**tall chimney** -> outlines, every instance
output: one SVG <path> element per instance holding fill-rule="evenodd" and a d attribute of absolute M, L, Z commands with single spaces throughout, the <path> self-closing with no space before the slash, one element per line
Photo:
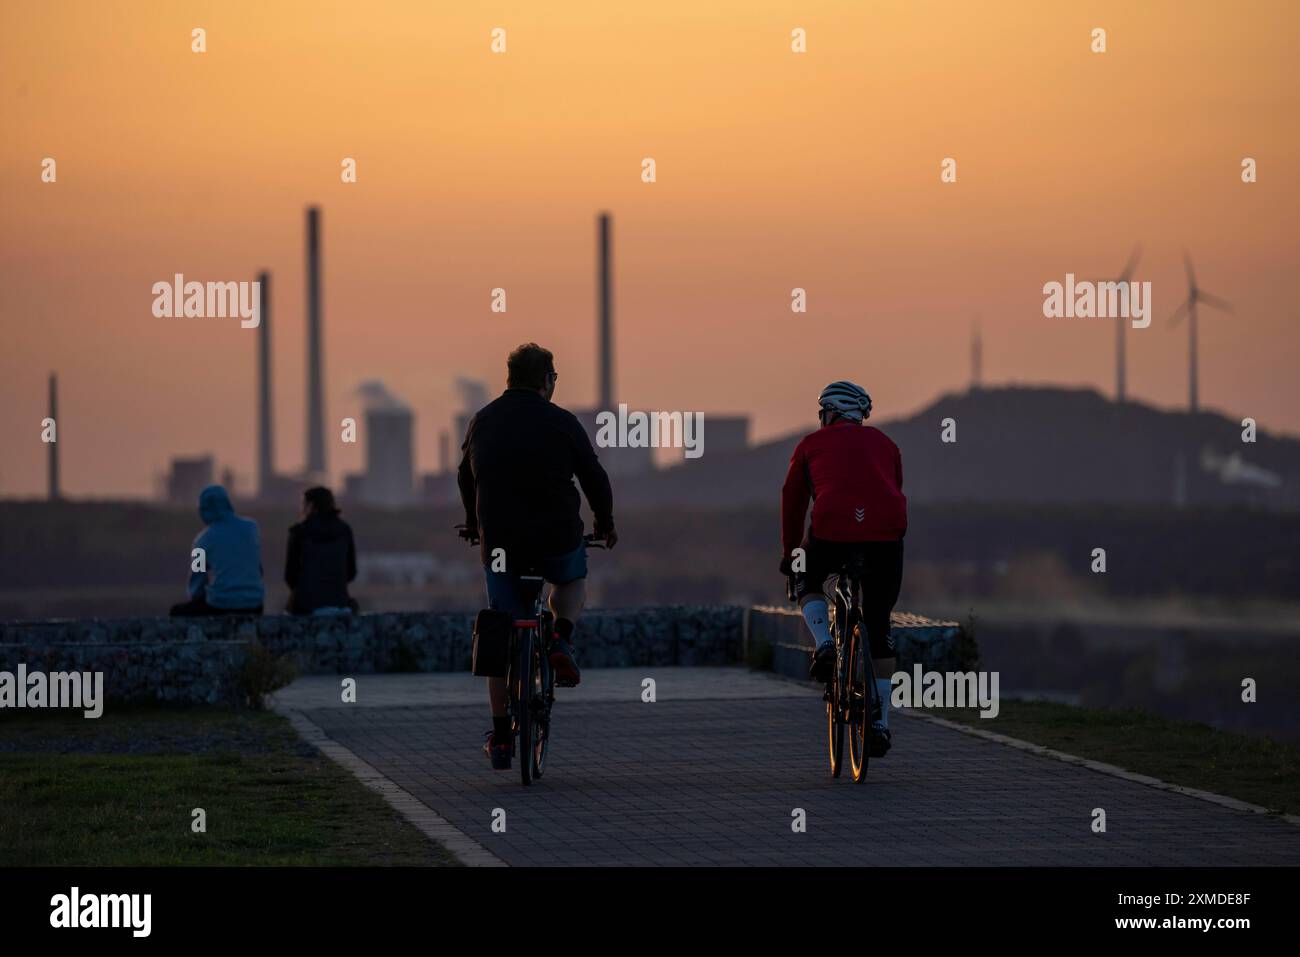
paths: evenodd
<path fill-rule="evenodd" d="M 1127 321 L 1122 319 L 1116 319 L 1117 332 L 1116 349 L 1116 401 L 1123 404 L 1126 400 L 1126 360 L 1124 332 Z"/>
<path fill-rule="evenodd" d="M 440 474 L 447 474 L 450 470 L 450 436 L 447 431 L 443 431 L 439 434 L 438 457 L 438 470 Z"/>
<path fill-rule="evenodd" d="M 49 407 L 48 416 L 54 423 L 54 441 L 48 443 L 48 498 L 51 502 L 61 499 L 58 448 L 58 441 L 60 426 L 58 422 L 57 403 L 57 375 L 51 372 L 48 383 L 48 403 Z"/>
<path fill-rule="evenodd" d="M 612 323 L 610 245 L 610 217 L 608 213 L 600 213 L 598 217 L 598 277 L 599 349 L 598 360 L 600 377 L 598 410 L 607 410 L 613 408 L 612 331 Z"/>
<path fill-rule="evenodd" d="M 308 335 L 306 468 L 310 474 L 323 474 L 326 470 L 324 427 L 320 278 L 320 208 L 312 206 L 307 209 L 307 331 Z"/>
<path fill-rule="evenodd" d="M 270 274 L 266 270 L 258 273 L 260 321 L 258 333 L 258 455 L 257 459 L 258 493 L 264 500 L 271 496 L 274 472 L 273 449 L 273 426 L 271 377 L 270 302 Z"/>

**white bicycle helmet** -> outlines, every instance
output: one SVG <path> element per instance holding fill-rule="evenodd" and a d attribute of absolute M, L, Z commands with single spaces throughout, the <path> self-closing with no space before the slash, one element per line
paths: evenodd
<path fill-rule="evenodd" d="M 846 380 L 839 380 L 828 385 L 823 389 L 819 397 L 819 407 L 849 419 L 860 422 L 871 414 L 872 402 L 869 394 L 859 386 Z"/>

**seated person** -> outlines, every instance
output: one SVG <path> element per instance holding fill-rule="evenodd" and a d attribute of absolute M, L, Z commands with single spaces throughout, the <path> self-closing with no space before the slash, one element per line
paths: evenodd
<path fill-rule="evenodd" d="M 218 484 L 202 489 L 199 499 L 199 513 L 206 526 L 193 541 L 193 548 L 202 549 L 202 571 L 192 571 L 188 585 L 189 601 L 173 606 L 169 614 L 182 617 L 245 614 L 262 615 L 264 599 L 259 530 L 256 522 L 236 515 L 226 489 Z"/>
<path fill-rule="evenodd" d="M 340 512 L 329 489 L 321 487 L 307 489 L 303 496 L 302 521 L 290 527 L 286 554 L 285 581 L 291 591 L 287 611 L 292 614 L 328 614 L 348 610 L 358 612 L 358 603 L 348 595 L 347 584 L 356 578 L 356 555 L 353 535 L 349 525 L 339 518 Z"/>

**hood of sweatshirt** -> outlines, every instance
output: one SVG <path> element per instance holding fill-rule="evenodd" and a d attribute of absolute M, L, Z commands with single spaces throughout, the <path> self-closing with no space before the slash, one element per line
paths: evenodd
<path fill-rule="evenodd" d="M 212 485 L 203 489 L 199 498 L 199 515 L 205 523 L 210 525 L 216 522 L 233 516 L 234 510 L 227 490 L 222 485 Z"/>

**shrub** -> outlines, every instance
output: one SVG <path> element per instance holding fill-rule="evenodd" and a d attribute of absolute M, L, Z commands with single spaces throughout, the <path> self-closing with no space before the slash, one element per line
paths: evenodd
<path fill-rule="evenodd" d="M 253 710 L 264 710 L 266 706 L 266 695 L 289 684 L 297 674 L 292 658 L 288 656 L 276 656 L 260 642 L 252 641 L 249 646 L 243 665 L 239 690 L 241 704 Z"/>

